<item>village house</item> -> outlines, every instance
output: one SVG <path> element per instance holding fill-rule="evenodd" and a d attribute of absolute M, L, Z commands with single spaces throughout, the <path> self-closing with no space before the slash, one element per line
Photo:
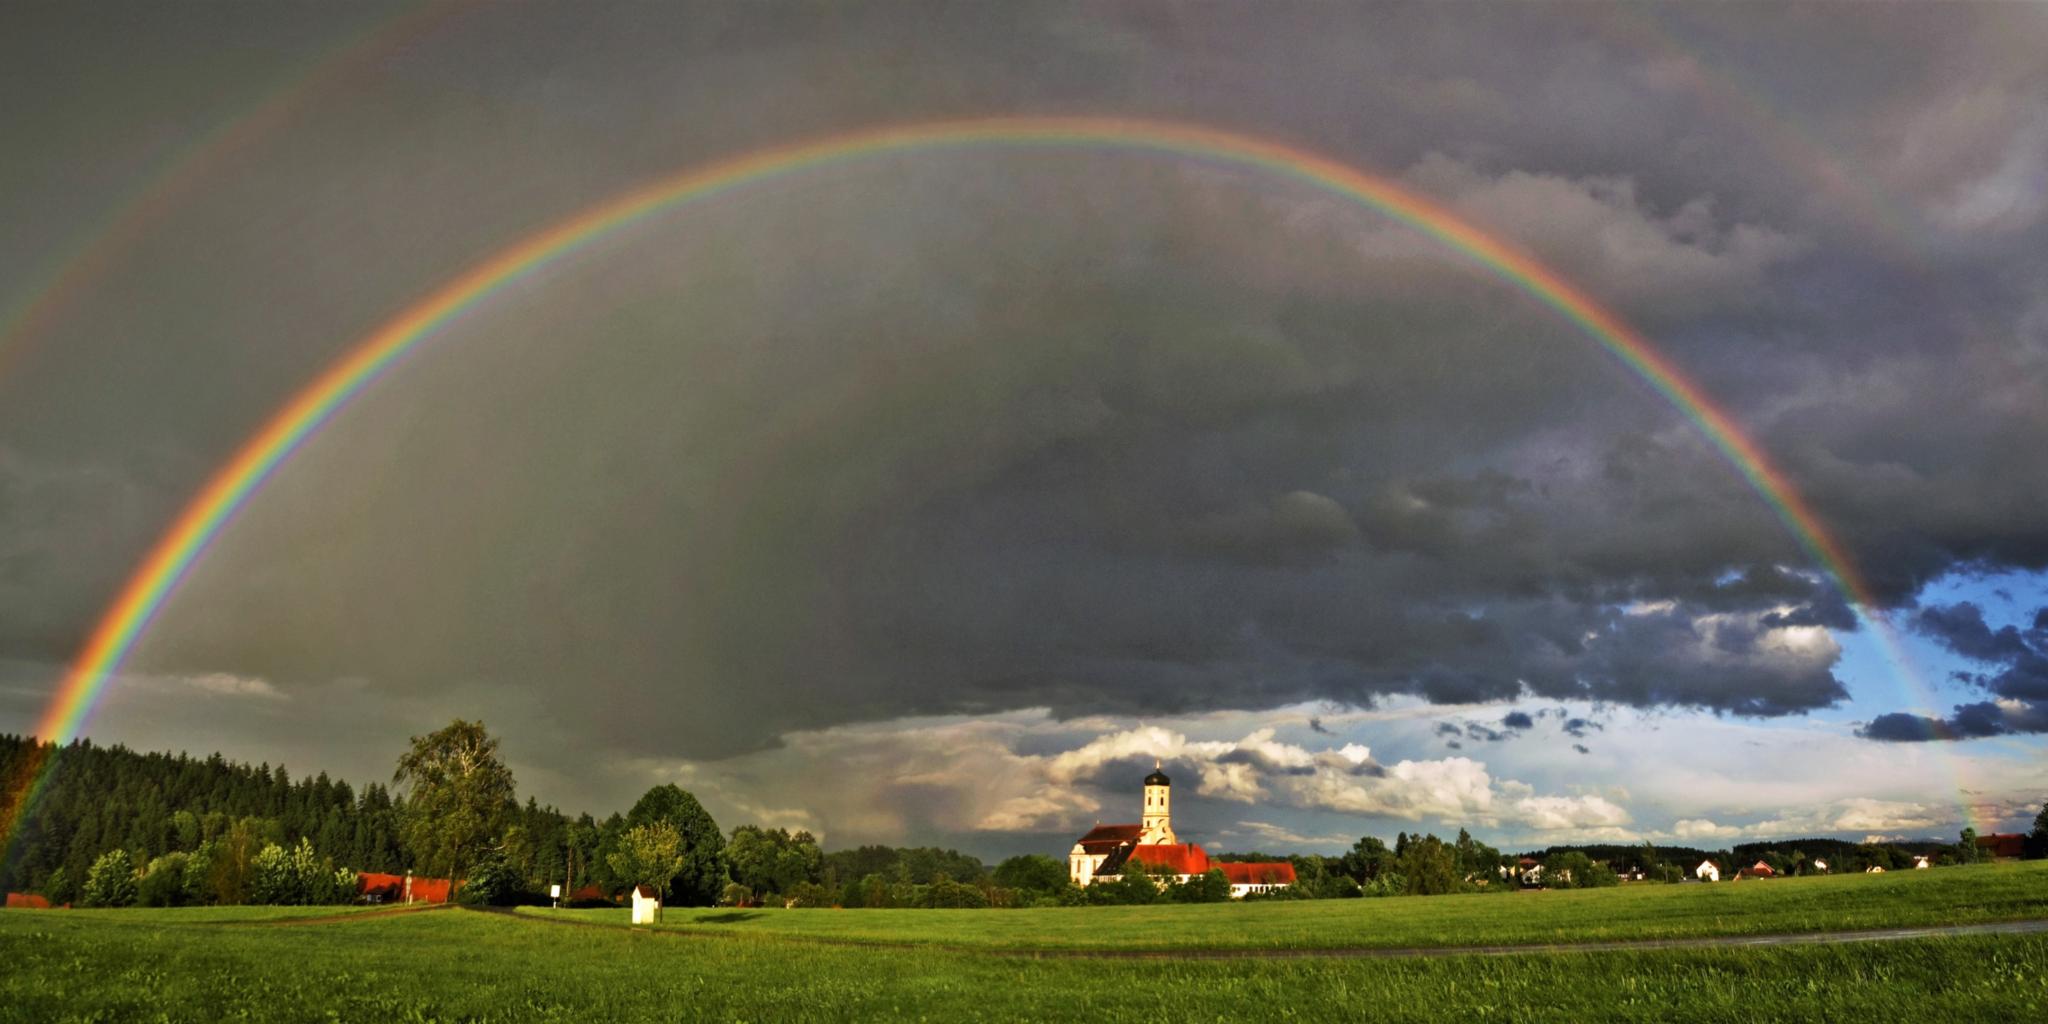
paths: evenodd
<path fill-rule="evenodd" d="M 1719 882 L 1721 875 L 1719 867 L 1712 860 L 1703 860 L 1694 870 L 1695 876 L 1702 881 L 1713 882 Z"/>
<path fill-rule="evenodd" d="M 1200 844 L 1179 842 L 1170 821 L 1170 781 L 1155 760 L 1155 770 L 1144 779 L 1141 823 L 1097 825 L 1075 843 L 1069 854 L 1070 880 L 1083 888 L 1095 882 L 1120 878 L 1126 864 L 1139 864 L 1155 875 L 1170 876 L 1174 881 L 1185 882 L 1215 869 L 1221 870 L 1230 884 L 1232 899 L 1291 886 L 1296 880 L 1293 865 L 1285 862 L 1232 863 L 1211 861 Z"/>

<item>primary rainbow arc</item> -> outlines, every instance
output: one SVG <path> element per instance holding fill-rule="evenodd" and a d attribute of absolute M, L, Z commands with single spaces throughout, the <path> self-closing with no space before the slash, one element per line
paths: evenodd
<path fill-rule="evenodd" d="M 422 341 L 511 283 L 622 227 L 664 211 L 729 190 L 829 165 L 886 155 L 975 148 L 1106 148 L 1180 156 L 1275 173 L 1359 203 L 1436 239 L 1574 323 L 1687 416 L 1777 514 L 1797 541 L 1862 615 L 1904 678 L 1913 681 L 1861 575 L 1784 473 L 1737 423 L 1625 321 L 1530 255 L 1397 184 L 1304 149 L 1244 134 L 1188 124 L 1098 117 L 1003 117 L 874 128 L 762 150 L 689 169 L 598 204 L 510 246 L 432 291 L 367 336 L 292 398 L 207 482 L 128 580 L 62 681 L 37 734 L 62 745 L 78 734 L 109 681 L 193 563 L 269 476 L 346 404 Z"/>

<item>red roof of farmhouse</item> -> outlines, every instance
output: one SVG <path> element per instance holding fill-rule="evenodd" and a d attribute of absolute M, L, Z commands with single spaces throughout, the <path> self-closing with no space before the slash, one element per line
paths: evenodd
<path fill-rule="evenodd" d="M 49 909 L 51 905 L 47 899 L 41 895 L 29 893 L 8 892 L 5 896 L 5 907 L 12 909 Z"/>
<path fill-rule="evenodd" d="M 1223 870 L 1228 881 L 1234 885 L 1256 885 L 1293 884 L 1296 880 L 1293 864 L 1285 862 L 1248 862 L 1244 863 L 1221 863 L 1216 865 Z"/>
<path fill-rule="evenodd" d="M 1107 853 L 1122 845 L 1136 842 L 1142 834 L 1143 826 L 1139 824 L 1098 825 L 1078 841 L 1084 852 L 1091 854 Z"/>
<path fill-rule="evenodd" d="M 1212 865 L 1200 844 L 1151 844 L 1139 845 L 1134 848 L 1128 859 L 1145 865 L 1148 869 L 1169 871 L 1177 875 L 1197 875 L 1206 873 Z"/>
<path fill-rule="evenodd" d="M 392 899 L 408 899 L 405 885 L 406 877 L 397 874 L 363 872 L 358 874 L 358 893 L 376 892 Z M 449 900 L 451 885 L 448 879 L 413 877 L 409 897 L 414 902 L 444 903 Z"/>
<path fill-rule="evenodd" d="M 1223 871 L 1223 877 L 1230 880 L 1232 885 L 1294 885 L 1294 865 L 1282 860 L 1263 860 L 1249 864 L 1217 864 Z"/>

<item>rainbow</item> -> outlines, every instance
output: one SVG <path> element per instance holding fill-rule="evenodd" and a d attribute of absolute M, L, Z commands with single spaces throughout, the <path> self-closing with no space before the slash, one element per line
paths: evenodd
<path fill-rule="evenodd" d="M 1397 184 L 1304 149 L 1244 134 L 1188 124 L 1105 117 L 1000 117 L 872 128 L 762 150 L 687 169 L 600 203 L 516 242 L 425 295 L 358 342 L 289 401 L 212 476 L 130 577 L 68 671 L 39 726 L 38 735 L 62 745 L 80 733 L 106 686 L 191 566 L 274 472 L 354 398 L 423 341 L 505 288 L 624 227 L 679 206 L 810 170 L 883 156 L 972 149 L 1052 149 L 1106 147 L 1123 152 L 1155 153 L 1272 173 L 1368 207 L 1439 241 L 1579 327 L 1689 418 L 1764 500 L 1889 648 L 1895 664 L 1905 664 L 1867 583 L 1792 483 L 1736 421 L 1620 317 L 1530 255 Z"/>

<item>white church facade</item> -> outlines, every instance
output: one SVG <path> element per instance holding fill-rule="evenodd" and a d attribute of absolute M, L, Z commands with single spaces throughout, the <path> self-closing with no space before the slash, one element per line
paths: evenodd
<path fill-rule="evenodd" d="M 1212 862 L 1199 844 L 1180 842 L 1171 825 L 1171 782 L 1155 761 L 1155 770 L 1144 779 L 1141 822 L 1130 824 L 1097 825 L 1075 843 L 1069 854 L 1070 880 L 1083 888 L 1097 881 L 1119 879 L 1126 864 L 1139 863 L 1155 876 L 1170 876 L 1180 883 L 1205 874 L 1213 868 L 1222 870 L 1231 885 L 1231 898 L 1287 887 L 1296 881 L 1292 864 L 1281 862 L 1262 863 Z"/>

